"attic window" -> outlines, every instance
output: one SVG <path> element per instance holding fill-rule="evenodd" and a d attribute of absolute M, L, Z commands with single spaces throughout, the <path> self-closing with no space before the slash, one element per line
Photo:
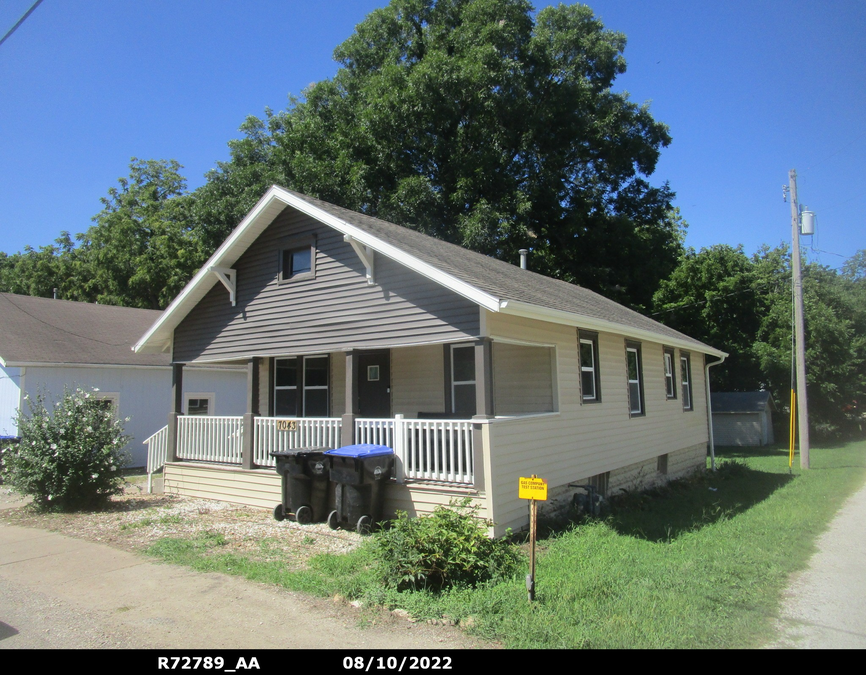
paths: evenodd
<path fill-rule="evenodd" d="M 279 276 L 279 282 L 295 281 L 301 279 L 315 278 L 315 261 L 316 255 L 315 240 L 310 238 L 302 240 L 293 240 L 288 242 L 281 248 L 279 262 L 280 269 Z"/>

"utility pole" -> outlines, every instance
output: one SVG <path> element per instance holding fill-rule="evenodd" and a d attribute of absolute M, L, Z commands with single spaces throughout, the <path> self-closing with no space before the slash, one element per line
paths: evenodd
<path fill-rule="evenodd" d="M 794 313 L 797 395 L 797 401 L 800 443 L 800 465 L 802 469 L 810 469 L 809 448 L 809 425 L 806 384 L 804 322 L 800 248 L 799 244 L 800 228 L 800 218 L 797 191 L 796 170 L 792 169 L 789 173 L 789 186 L 791 198 L 792 244 L 792 277 L 794 296 Z"/>

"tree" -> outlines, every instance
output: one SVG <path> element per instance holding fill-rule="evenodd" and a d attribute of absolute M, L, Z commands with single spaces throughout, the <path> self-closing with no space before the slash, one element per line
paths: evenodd
<path fill-rule="evenodd" d="M 691 249 L 681 259 L 679 265 L 667 280 L 663 281 L 654 296 L 655 318 L 672 327 L 728 353 L 725 364 L 713 371 L 714 389 L 721 391 L 751 391 L 759 388 L 764 380 L 753 348 L 760 324 L 761 294 L 766 292 L 766 285 L 758 281 L 753 264 L 740 247 L 735 248 L 725 245 L 716 245 L 697 253 Z"/>
<path fill-rule="evenodd" d="M 671 142 L 667 127 L 653 119 L 648 109 L 611 90 L 615 77 L 625 71 L 625 36 L 605 29 L 589 8 L 580 5 L 548 7 L 533 17 L 531 5 L 523 0 L 395 0 L 369 15 L 334 53 L 341 67 L 335 77 L 308 88 L 303 101 L 293 100 L 287 111 L 245 123 L 246 138 L 232 145 L 232 162 L 221 164 L 198 194 L 232 214 L 232 227 L 244 210 L 228 207 L 229 202 L 248 204 L 249 190 L 262 191 L 262 180 L 277 180 L 289 187 L 338 204 L 405 225 L 507 261 L 516 262 L 519 248 L 530 248 L 532 269 L 589 287 L 636 307 L 649 307 L 654 289 L 674 268 L 680 251 L 679 221 L 671 210 L 672 191 L 667 184 L 653 188 L 644 178 L 652 174 L 661 149 Z M 222 220 L 221 238 L 227 235 L 229 224 Z"/>
<path fill-rule="evenodd" d="M 96 224 L 77 236 L 81 243 L 77 256 L 82 283 L 77 299 L 116 305 L 155 309 L 164 309 L 180 291 L 208 255 L 203 254 L 192 234 L 191 200 L 186 196 L 186 181 L 178 172 L 182 167 L 174 160 L 140 160 L 132 158 L 129 178 L 119 178 L 119 187 L 109 188 L 108 197 L 101 200 L 105 208 L 93 218 Z"/>

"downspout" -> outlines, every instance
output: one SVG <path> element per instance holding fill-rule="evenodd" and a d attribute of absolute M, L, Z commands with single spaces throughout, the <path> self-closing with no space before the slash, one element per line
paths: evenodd
<path fill-rule="evenodd" d="M 725 360 L 727 356 L 721 356 L 720 360 L 705 364 L 705 381 L 707 404 L 709 439 L 709 446 L 711 458 L 711 470 L 716 471 L 713 425 L 709 371 L 710 367 L 722 364 Z"/>

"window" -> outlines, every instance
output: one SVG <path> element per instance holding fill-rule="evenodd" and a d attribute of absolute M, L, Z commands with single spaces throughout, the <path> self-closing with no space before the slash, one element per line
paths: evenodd
<path fill-rule="evenodd" d="M 214 394 L 210 393 L 187 393 L 184 397 L 184 411 L 186 415 L 198 415 L 203 416 L 214 415 Z"/>
<path fill-rule="evenodd" d="M 279 279 L 280 283 L 304 279 L 315 278 L 316 243 L 314 238 L 291 239 L 285 242 L 280 252 L 279 265 Z"/>
<path fill-rule="evenodd" d="M 325 355 L 310 356 L 279 359 L 274 359 L 274 415 L 288 417 L 327 417 L 329 413 L 329 357 Z"/>
<path fill-rule="evenodd" d="M 475 345 L 452 345 L 451 358 L 452 406 L 452 412 L 456 414 L 464 414 L 470 416 L 476 414 L 475 349 Z"/>
<path fill-rule="evenodd" d="M 664 348 L 664 365 L 665 383 L 666 397 L 669 399 L 676 399 L 676 389 L 674 368 L 675 358 L 674 350 L 670 348 Z"/>
<path fill-rule="evenodd" d="M 683 407 L 684 411 L 689 411 L 693 410 L 692 398 L 691 381 L 690 358 L 689 354 L 681 353 L 680 359 L 681 369 L 681 380 Z"/>
<path fill-rule="evenodd" d="M 631 416 L 640 416 L 645 414 L 643 398 L 642 364 L 641 351 L 641 347 L 639 343 L 627 342 L 626 347 L 627 372 L 629 399 L 629 408 Z"/>
<path fill-rule="evenodd" d="M 579 331 L 579 350 L 581 374 L 581 385 L 582 401 L 588 403 L 601 401 L 599 364 L 598 355 L 598 339 L 597 334 Z"/>

